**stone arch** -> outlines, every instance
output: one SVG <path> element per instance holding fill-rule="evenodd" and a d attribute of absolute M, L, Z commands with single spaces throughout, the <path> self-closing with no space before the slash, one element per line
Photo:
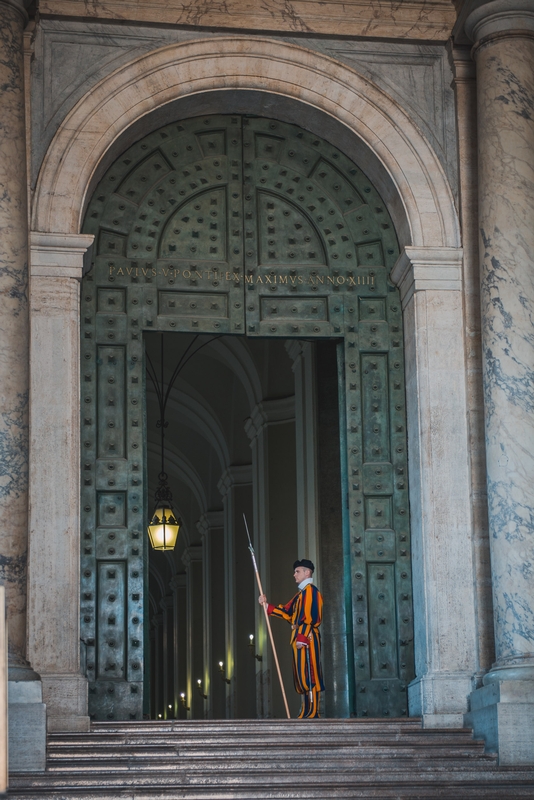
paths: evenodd
<path fill-rule="evenodd" d="M 253 90 L 296 101 L 305 110 L 316 109 L 357 135 L 368 174 L 388 203 L 402 245 L 421 247 L 458 247 L 460 233 L 452 193 L 439 160 L 426 140 L 404 110 L 387 95 L 356 72 L 323 55 L 317 64 L 317 56 L 299 46 L 258 37 L 232 36 L 168 46 L 139 57 L 106 77 L 82 98 L 62 123 L 44 159 L 34 197 L 32 226 L 35 231 L 73 234 L 79 232 L 87 199 L 107 153 L 137 122 L 183 98 L 201 96 L 205 93 Z"/>

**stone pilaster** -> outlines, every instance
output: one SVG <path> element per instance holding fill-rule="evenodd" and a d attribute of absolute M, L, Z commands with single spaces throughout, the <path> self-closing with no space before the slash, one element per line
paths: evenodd
<path fill-rule="evenodd" d="M 226 683 L 222 681 L 218 671 L 218 663 L 222 660 L 226 672 L 225 656 L 226 652 L 225 585 L 224 556 L 224 513 L 220 511 L 211 511 L 203 514 L 197 524 L 197 528 L 201 536 L 203 552 L 203 606 L 204 620 L 203 624 L 204 672 L 208 684 L 211 688 L 206 704 L 207 718 L 224 718 L 226 714 Z"/>
<path fill-rule="evenodd" d="M 162 611 L 162 687 L 163 699 L 163 719 L 174 719 L 176 715 L 174 683 L 173 658 L 173 639 L 174 617 L 174 599 L 171 593 L 163 597 L 160 601 L 160 607 Z"/>
<path fill-rule="evenodd" d="M 189 546 L 184 551 L 182 558 L 186 571 L 187 615 L 187 691 L 192 719 L 204 719 L 206 715 L 206 702 L 197 689 L 197 680 L 201 680 L 202 693 L 208 695 L 210 690 L 204 668 L 203 645 L 203 599 L 202 576 L 202 546 Z"/>
<path fill-rule="evenodd" d="M 173 615 L 174 619 L 172 652 L 173 666 L 173 677 L 175 692 L 175 706 L 177 710 L 177 718 L 184 719 L 188 717 L 187 707 L 190 706 L 190 697 L 187 697 L 187 614 L 186 609 L 187 605 L 186 592 L 186 575 L 182 573 L 174 575 L 169 585 L 173 595 Z M 181 698 L 181 693 L 186 694 L 185 705 Z"/>
<path fill-rule="evenodd" d="M 491 749 L 498 749 L 501 764 L 534 764 L 534 584 L 532 574 L 534 559 L 534 516 L 531 479 L 534 474 L 534 336 L 532 322 L 534 315 L 534 9 L 530 0 L 495 0 L 474 6 L 464 28 L 474 44 L 473 53 L 477 67 L 477 103 L 479 142 L 479 217 L 482 329 L 488 503 L 495 634 L 495 664 L 484 677 L 484 686 L 472 694 L 469 720 Z"/>
<path fill-rule="evenodd" d="M 459 176 L 460 217 L 463 253 L 463 302 L 465 329 L 467 407 L 470 446 L 471 488 L 471 505 L 476 576 L 477 616 L 477 682 L 481 681 L 482 675 L 494 661 L 493 617 L 488 527 L 482 367 L 478 217 L 477 125 L 476 104 L 476 70 L 469 46 L 451 46 L 449 52 L 454 77 L 453 84 L 456 100 Z"/>
<path fill-rule="evenodd" d="M 45 709 L 39 677 L 31 668 L 27 657 L 28 468 L 29 342 L 28 273 L 28 229 L 23 34 L 27 16 L 22 0 L 0 0 L 0 9 L 0 187 L 0 328 L 1 347 L 0 368 L 0 582 L 5 586 L 8 624 L 9 692 L 9 771 L 42 771 L 45 765 Z"/>
<path fill-rule="evenodd" d="M 472 527 L 471 518 L 463 307 L 462 300 L 462 250 L 452 248 L 420 248 L 406 247 L 392 271 L 392 279 L 398 284 L 403 305 L 406 349 L 406 379 L 412 539 L 414 626 L 416 665 L 416 678 L 409 687 L 409 710 L 411 715 L 422 715 L 425 726 L 461 726 L 476 667 L 476 626 Z"/>
<path fill-rule="evenodd" d="M 297 512 L 297 503 L 294 484 L 289 480 L 282 486 L 279 477 L 292 455 L 291 450 L 296 454 L 295 431 L 295 396 L 272 400 L 265 400 L 255 406 L 245 424 L 245 430 L 250 440 L 252 459 L 254 524 L 251 532 L 260 570 L 264 592 L 273 603 L 282 602 L 293 588 L 285 579 L 290 575 L 293 561 L 298 557 Z M 257 666 L 257 682 L 260 687 L 258 709 L 262 716 L 284 718 L 285 711 L 276 673 L 271 647 L 268 641 L 263 611 L 256 601 L 256 649 L 263 659 Z M 291 675 L 291 651 L 287 646 L 287 636 L 283 626 L 275 624 L 272 627 L 282 674 Z M 298 715 L 298 706 L 294 693 L 288 692 L 288 701 L 293 715 Z"/>
<path fill-rule="evenodd" d="M 321 566 L 319 556 L 318 508 L 316 438 L 316 398 L 314 350 L 311 343 L 297 340 L 288 340 L 285 347 L 293 363 L 292 367 L 295 379 L 295 395 L 294 406 L 297 462 L 297 504 L 298 550 L 300 558 L 309 558 L 316 566 L 314 578 L 317 585 L 321 586 Z"/>
<path fill-rule="evenodd" d="M 153 637 L 152 647 L 153 661 L 151 665 L 152 675 L 152 680 L 151 684 L 153 708 L 151 709 L 152 717 L 156 719 L 163 719 L 164 710 L 163 693 L 163 670 L 162 666 L 163 652 L 163 613 L 161 612 L 152 616 L 151 621 L 152 628 L 151 633 Z"/>
<path fill-rule="evenodd" d="M 252 499 L 252 470 L 250 465 L 232 466 L 223 473 L 218 483 L 218 488 L 223 500 L 224 516 L 225 631 L 226 637 L 225 662 L 226 675 L 230 680 L 230 684 L 226 684 L 226 717 L 230 719 L 238 717 L 250 718 L 255 716 L 248 701 L 255 693 L 255 682 L 254 667 L 250 665 L 250 658 L 247 651 L 248 634 L 254 632 L 254 614 L 253 593 L 254 577 L 246 544 L 246 537 L 242 514 L 246 513 L 250 527 Z M 253 686 L 250 692 L 250 682 Z"/>
<path fill-rule="evenodd" d="M 80 429 L 79 294 L 85 254 L 94 237 L 86 235 L 51 234 L 32 232 L 31 241 L 30 448 L 30 528 L 28 590 L 28 653 L 42 677 L 44 699 L 47 704 L 48 730 L 88 730 L 87 680 L 80 670 L 80 508 Z"/>

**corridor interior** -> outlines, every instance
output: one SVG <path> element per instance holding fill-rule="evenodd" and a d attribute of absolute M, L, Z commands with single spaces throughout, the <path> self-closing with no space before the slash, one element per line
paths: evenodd
<path fill-rule="evenodd" d="M 144 717 L 153 719 L 254 718 L 285 717 L 284 708 L 263 618 L 243 520 L 244 513 L 249 524 L 265 590 L 271 602 L 287 602 L 296 591 L 291 569 L 294 559 L 308 557 L 316 563 L 316 581 L 329 599 L 323 625 L 324 659 L 333 660 L 328 633 L 334 627 L 333 608 L 343 615 L 342 556 L 338 389 L 335 340 L 264 339 L 241 336 L 196 336 L 170 332 L 145 334 L 146 362 L 166 390 L 179 363 L 179 373 L 172 385 L 165 413 L 165 470 L 182 525 L 175 551 L 150 551 L 148 569 L 149 665 Z M 150 514 L 161 465 L 160 408 L 149 368 L 146 379 L 146 420 L 148 488 L 147 509 Z M 272 625 L 292 715 L 298 714 L 300 702 L 293 690 L 288 626 L 277 620 Z M 346 664 L 340 663 L 327 670 L 333 680 L 337 671 L 346 674 Z"/>

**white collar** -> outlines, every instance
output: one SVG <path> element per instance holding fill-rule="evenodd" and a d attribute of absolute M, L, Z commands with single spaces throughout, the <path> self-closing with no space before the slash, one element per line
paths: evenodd
<path fill-rule="evenodd" d="M 314 582 L 312 577 L 304 579 L 302 582 L 301 581 L 298 585 L 299 590 L 303 590 L 306 586 Z"/>

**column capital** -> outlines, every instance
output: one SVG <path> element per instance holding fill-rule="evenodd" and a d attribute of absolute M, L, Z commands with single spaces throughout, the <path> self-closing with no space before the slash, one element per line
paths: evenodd
<path fill-rule="evenodd" d="M 475 44 L 475 48 L 493 39 L 505 36 L 534 36 L 534 9 L 531 0 L 489 0 L 489 2 L 481 2 L 476 0 L 470 4 L 471 8 L 465 21 L 465 31 L 467 35 Z"/>
<path fill-rule="evenodd" d="M 404 248 L 392 270 L 391 278 L 399 288 L 403 309 L 415 292 L 432 290 L 439 291 L 460 291 L 462 287 L 462 273 L 463 249 L 442 247 L 438 248 L 418 248 L 409 246 Z"/>
<path fill-rule="evenodd" d="M 201 545 L 193 545 L 186 548 L 182 556 L 182 561 L 186 568 L 186 569 L 193 563 L 197 563 L 202 561 L 203 555 L 203 549 Z"/>
<path fill-rule="evenodd" d="M 252 483 L 252 465 L 231 466 L 224 471 L 217 485 L 220 493 L 223 497 L 227 495 L 231 488 L 235 485 L 247 485 Z"/>
<path fill-rule="evenodd" d="M 265 400 L 257 404 L 252 411 L 250 417 L 245 423 L 245 431 L 252 443 L 267 424 L 280 424 L 294 420 L 295 416 L 295 398 L 293 395 L 288 397 L 272 400 Z"/>
<path fill-rule="evenodd" d="M 453 71 L 454 76 L 453 85 L 460 83 L 473 82 L 476 78 L 476 67 L 471 52 L 472 48 L 468 45 L 449 44 L 447 48 L 449 57 L 449 61 Z"/>
<path fill-rule="evenodd" d="M 94 236 L 87 234 L 73 234 L 47 233 L 32 231 L 30 235 L 30 243 L 31 259 L 30 273 L 31 277 L 66 277 L 81 280 L 83 274 L 85 253 L 93 244 Z"/>
<path fill-rule="evenodd" d="M 197 529 L 202 536 L 207 535 L 212 529 L 222 529 L 224 526 L 224 511 L 209 511 L 202 514 L 196 525 Z"/>

